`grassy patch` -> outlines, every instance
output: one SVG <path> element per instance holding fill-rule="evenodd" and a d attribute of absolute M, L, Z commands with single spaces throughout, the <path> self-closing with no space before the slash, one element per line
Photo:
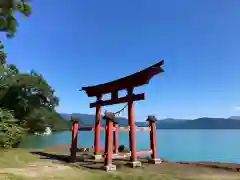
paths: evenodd
<path fill-rule="evenodd" d="M 39 161 L 39 158 L 30 154 L 27 150 L 17 149 L 10 149 L 8 150 L 0 150 L 0 155 L 1 153 L 0 160 L 0 168 L 15 168 L 24 166 L 29 163 L 32 162 Z"/>
<path fill-rule="evenodd" d="M 202 168 L 193 166 L 181 165 L 177 166 L 173 166 L 169 164 L 155 165 L 135 169 L 123 167 L 118 169 L 116 172 L 108 173 L 86 169 L 79 167 L 71 166 L 68 164 L 55 161 L 40 159 L 39 156 L 31 154 L 28 150 L 20 149 L 13 149 L 8 151 L 4 150 L 0 150 L 0 179 L 7 180 L 50 180 L 77 180 L 81 179 L 88 180 L 93 180 L 97 179 L 102 180 L 167 180 L 221 180 L 239 180 L 240 174 L 239 172 L 233 172 L 208 168 Z"/>
<path fill-rule="evenodd" d="M 7 174 L 3 173 L 2 175 L 0 172 L 0 179 L 7 180 L 27 180 L 23 177 L 21 177 L 11 174 Z"/>

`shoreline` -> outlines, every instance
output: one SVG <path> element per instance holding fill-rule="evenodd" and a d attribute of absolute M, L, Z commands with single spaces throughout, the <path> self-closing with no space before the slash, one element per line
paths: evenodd
<path fill-rule="evenodd" d="M 231 163 L 223 162 L 205 161 L 169 161 L 166 159 L 162 159 L 160 158 L 164 164 L 175 165 L 183 165 L 198 166 L 211 168 L 229 170 L 240 171 L 240 163 Z M 69 144 L 58 144 L 60 145 L 52 146 L 47 148 L 41 149 L 32 149 L 32 151 L 40 151 L 47 152 L 60 153 L 69 154 L 70 156 L 70 150 L 69 152 L 70 146 Z M 79 146 L 78 150 L 78 154 L 80 152 L 84 152 L 81 150 L 86 148 L 80 148 Z M 147 158 L 142 157 L 138 159 L 141 160 L 145 161 Z M 89 147 L 90 151 L 89 153 L 92 153 L 92 149 L 90 148 Z M 79 155 L 78 157 L 80 157 Z"/>
<path fill-rule="evenodd" d="M 198 162 L 194 162 L 182 161 L 170 162 L 166 160 L 163 160 L 164 163 L 176 164 L 189 165 L 196 166 L 200 166 L 212 168 L 222 169 L 229 170 L 240 171 L 240 164 L 236 163 L 232 163 L 218 162 L 202 161 Z"/>

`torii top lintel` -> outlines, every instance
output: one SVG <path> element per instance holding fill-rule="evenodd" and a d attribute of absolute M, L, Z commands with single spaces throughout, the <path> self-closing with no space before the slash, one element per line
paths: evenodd
<path fill-rule="evenodd" d="M 141 86 L 147 84 L 148 84 L 152 77 L 162 72 L 164 72 L 163 68 L 164 60 L 161 61 L 141 71 L 137 72 L 133 74 L 116 80 L 106 83 L 93 86 L 83 87 L 82 86 L 82 90 L 83 90 L 87 93 L 88 97 L 100 96 L 104 94 L 111 93 L 130 88 L 135 87 Z"/>

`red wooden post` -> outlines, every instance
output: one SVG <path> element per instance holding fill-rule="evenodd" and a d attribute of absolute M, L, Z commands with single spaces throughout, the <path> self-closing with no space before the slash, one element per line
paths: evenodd
<path fill-rule="evenodd" d="M 157 156 L 157 148 L 156 133 L 156 124 L 157 118 L 156 120 L 155 116 L 148 116 L 148 117 L 147 121 L 149 122 L 150 130 L 150 146 L 152 151 L 151 158 L 150 162 L 156 164 L 161 163 L 161 161 Z"/>
<path fill-rule="evenodd" d="M 115 118 L 113 113 L 107 113 L 106 115 L 105 113 L 104 119 L 106 119 L 106 127 L 105 144 L 105 154 L 104 167 L 106 171 L 111 171 L 116 170 L 116 166 L 112 164 L 113 145 L 113 128 L 114 118 Z"/>
<path fill-rule="evenodd" d="M 112 138 L 113 126 L 113 122 L 111 120 L 107 120 L 106 136 L 105 147 L 106 156 L 104 165 L 107 166 L 112 164 L 112 152 L 113 152 L 112 148 L 112 144 L 113 136 Z"/>
<path fill-rule="evenodd" d="M 73 122 L 72 129 L 72 137 L 71 150 L 70 148 L 71 154 L 71 160 L 77 159 L 76 158 L 77 149 L 78 139 L 78 133 L 79 123 L 77 119 L 73 119 L 72 117 L 72 124 Z"/>
<path fill-rule="evenodd" d="M 135 126 L 134 111 L 134 100 L 133 102 L 131 98 L 133 95 L 133 87 L 128 89 L 128 98 L 129 96 L 128 105 L 128 122 L 130 127 L 129 136 L 130 149 L 131 153 L 131 159 L 130 157 L 131 163 L 130 161 L 131 166 L 135 167 L 137 166 L 141 166 L 141 162 L 137 161 L 136 148 L 136 130 Z"/>
<path fill-rule="evenodd" d="M 115 131 L 113 132 L 114 138 L 114 153 L 118 153 L 119 143 L 119 133 L 118 135 L 119 131 L 118 124 L 116 123 L 114 123 Z"/>
<path fill-rule="evenodd" d="M 100 155 L 100 139 L 101 123 L 100 124 L 101 116 L 101 105 L 99 104 L 97 104 L 96 108 L 96 112 L 95 127 L 95 132 L 94 145 L 94 149 L 95 159 L 99 159 L 103 156 Z M 97 101 L 100 101 L 102 97 L 103 96 L 98 96 L 97 99 Z"/>

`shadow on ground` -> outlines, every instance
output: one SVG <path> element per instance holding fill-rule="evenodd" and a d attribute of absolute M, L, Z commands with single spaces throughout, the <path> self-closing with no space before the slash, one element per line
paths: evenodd
<path fill-rule="evenodd" d="M 85 168 L 93 170 L 103 170 L 104 166 L 104 164 L 103 160 L 96 161 L 88 154 L 81 154 L 81 156 L 76 156 L 78 157 L 74 160 L 75 161 L 71 160 L 70 155 L 65 155 L 50 153 L 38 151 L 36 152 L 29 152 L 32 154 L 40 156 L 40 159 L 45 159 L 58 161 L 65 164 L 67 163 L 68 165 L 73 166 L 79 168 Z M 117 169 L 119 169 L 124 166 L 128 166 L 127 165 L 128 160 L 124 159 L 117 159 L 113 161 L 115 162 L 114 163 L 117 167 Z"/>
<path fill-rule="evenodd" d="M 72 166 L 79 168 L 85 168 L 93 170 L 103 170 L 104 166 L 104 164 L 103 160 L 97 161 L 93 159 L 91 155 L 87 154 L 88 153 L 84 154 L 84 153 L 78 156 L 77 157 L 74 161 L 71 161 L 70 155 L 66 155 L 49 153 L 39 151 L 37 152 L 31 152 L 31 154 L 39 155 L 41 160 L 42 159 L 56 160 L 63 163 L 67 163 Z M 223 163 L 205 162 L 200 162 L 196 163 L 192 162 L 193 163 L 187 162 L 181 162 L 173 163 L 163 160 L 163 163 L 159 165 L 152 165 L 148 163 L 146 158 L 141 158 L 143 159 L 139 159 L 142 163 L 142 167 L 139 168 L 148 168 L 155 169 L 162 168 L 165 166 L 176 166 L 183 165 L 191 167 L 202 167 L 214 169 L 218 169 L 234 171 L 239 171 L 240 169 L 240 165 L 238 164 Z M 112 164 L 116 165 L 117 169 L 120 170 L 120 169 L 125 167 L 129 167 L 128 163 L 130 159 L 114 159 Z"/>

